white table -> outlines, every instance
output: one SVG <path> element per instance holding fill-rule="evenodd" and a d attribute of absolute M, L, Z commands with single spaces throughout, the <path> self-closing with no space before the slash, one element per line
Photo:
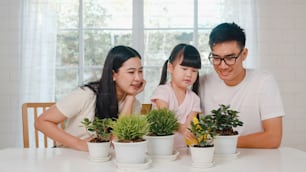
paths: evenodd
<path fill-rule="evenodd" d="M 170 172 L 196 172 L 200 171 L 233 172 L 241 171 L 246 172 L 306 172 L 306 152 L 291 148 L 284 147 L 277 149 L 238 149 L 240 154 L 235 159 L 225 160 L 215 159 L 213 167 L 207 169 L 195 168 L 191 166 L 191 160 L 189 155 L 186 150 L 180 152 L 180 156 L 175 161 L 165 160 L 155 160 L 154 158 L 151 165 L 148 169 L 140 171 L 157 172 L 165 171 Z M 8 148 L 0 150 L 0 171 L 3 172 L 96 172 L 129 171 L 135 171 L 137 170 L 121 169 L 117 168 L 114 158 L 107 162 L 93 162 L 89 161 L 87 152 L 83 152 L 62 148 L 36 149 Z"/>

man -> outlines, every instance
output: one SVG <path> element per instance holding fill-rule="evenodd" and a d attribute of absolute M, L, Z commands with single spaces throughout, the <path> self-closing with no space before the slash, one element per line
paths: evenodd
<path fill-rule="evenodd" d="M 282 118 L 285 114 L 283 108 L 280 93 L 276 81 L 269 72 L 249 69 L 244 68 L 243 61 L 247 59 L 248 50 L 245 46 L 245 35 L 244 30 L 234 23 L 222 23 L 214 28 L 210 34 L 209 41 L 211 52 L 209 59 L 213 66 L 215 71 L 209 74 L 201 76 L 200 81 L 200 91 L 201 105 L 205 115 L 210 113 L 212 109 L 217 109 L 219 104 L 230 105 L 232 109 L 239 111 L 239 117 L 245 124 L 241 127 L 237 128 L 239 135 L 237 146 L 244 148 L 276 148 L 280 146 L 282 137 Z"/>

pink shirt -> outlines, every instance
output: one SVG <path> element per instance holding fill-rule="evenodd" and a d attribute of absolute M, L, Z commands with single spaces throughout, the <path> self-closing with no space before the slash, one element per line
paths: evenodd
<path fill-rule="evenodd" d="M 182 103 L 179 106 L 174 92 L 170 84 L 170 83 L 167 84 L 158 86 L 156 90 L 154 92 L 151 98 L 152 106 L 153 104 L 153 109 L 156 109 L 156 99 L 162 100 L 168 103 L 168 109 L 173 111 L 176 115 L 178 119 L 179 122 L 183 124 L 186 120 L 188 115 L 192 112 L 202 112 L 200 106 L 200 99 L 198 95 L 197 95 L 192 91 L 188 89 L 187 89 L 185 97 Z M 186 145 L 184 141 L 184 137 L 180 134 L 176 132 L 174 140 L 174 145 L 175 149 L 178 149 L 186 147 Z"/>
<path fill-rule="evenodd" d="M 187 89 L 185 97 L 182 103 L 179 106 L 174 92 L 169 82 L 168 84 L 158 86 L 156 90 L 154 92 L 151 98 L 152 106 L 153 104 L 153 109 L 155 108 L 156 110 L 156 99 L 162 100 L 168 103 L 168 109 L 174 111 L 180 123 L 185 123 L 187 116 L 192 112 L 201 112 L 200 103 L 200 99 L 198 95 L 197 95 L 192 91 L 188 89 Z"/>

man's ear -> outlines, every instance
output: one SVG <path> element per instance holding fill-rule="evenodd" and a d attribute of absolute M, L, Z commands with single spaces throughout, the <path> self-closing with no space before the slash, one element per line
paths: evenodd
<path fill-rule="evenodd" d="M 242 53 L 242 61 L 246 60 L 248 53 L 248 49 L 246 48 L 245 47 Z"/>

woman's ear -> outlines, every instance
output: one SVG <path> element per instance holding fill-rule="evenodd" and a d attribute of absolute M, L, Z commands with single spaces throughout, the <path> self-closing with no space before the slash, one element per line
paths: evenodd
<path fill-rule="evenodd" d="M 112 70 L 112 75 L 113 81 L 117 81 L 116 80 L 117 73 L 113 71 Z"/>

